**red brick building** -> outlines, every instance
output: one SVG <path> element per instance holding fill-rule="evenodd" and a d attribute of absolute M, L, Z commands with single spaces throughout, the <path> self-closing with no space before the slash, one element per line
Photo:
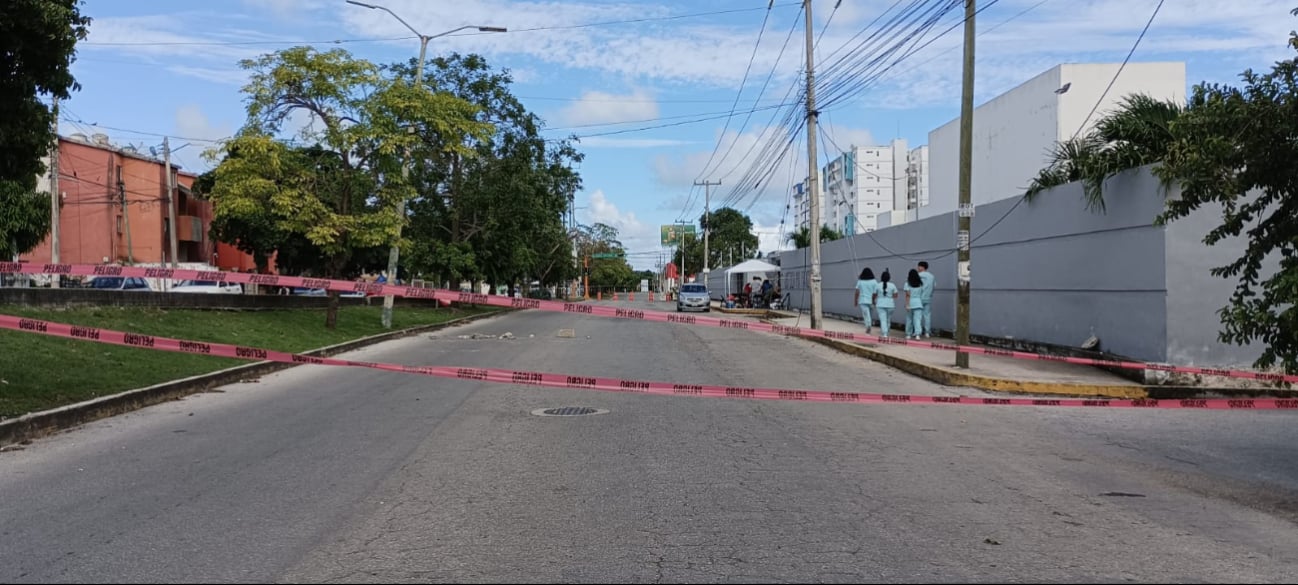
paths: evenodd
<path fill-rule="evenodd" d="M 168 216 L 165 168 L 163 161 L 147 153 L 109 143 L 106 136 L 98 134 L 91 137 L 75 134 L 59 139 L 60 242 L 59 259 L 62 263 L 95 264 L 101 263 L 168 264 L 172 261 L 169 248 L 170 220 Z M 212 241 L 209 234 L 212 217 L 212 204 L 191 190 L 197 175 L 173 166 L 172 170 L 177 190 L 175 197 L 178 249 L 176 261 L 183 263 L 200 263 L 227 269 L 249 270 L 255 267 L 251 257 L 226 244 Z M 51 261 L 50 238 L 29 253 L 22 255 L 22 260 L 43 263 Z M 41 180 L 41 186 L 48 192 L 49 180 Z"/>

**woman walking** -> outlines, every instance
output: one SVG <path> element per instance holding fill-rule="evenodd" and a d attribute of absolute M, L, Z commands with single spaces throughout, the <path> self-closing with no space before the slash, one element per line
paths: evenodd
<path fill-rule="evenodd" d="M 871 333 L 873 321 L 871 311 L 874 304 L 874 299 L 879 289 L 879 284 L 870 268 L 866 267 L 860 273 L 854 294 L 854 303 L 859 307 L 866 329 L 866 333 Z"/>
<path fill-rule="evenodd" d="M 889 272 L 885 270 L 880 277 L 878 292 L 875 304 L 875 308 L 877 312 L 881 330 L 881 334 L 884 338 L 889 336 L 891 321 L 890 317 L 892 311 L 895 307 L 895 300 L 898 295 L 898 290 L 895 284 L 891 283 L 891 277 Z"/>
<path fill-rule="evenodd" d="M 921 294 L 924 289 L 924 282 L 918 270 L 910 269 L 905 286 L 907 314 L 906 319 L 906 339 L 919 339 L 923 329 L 923 302 Z"/>

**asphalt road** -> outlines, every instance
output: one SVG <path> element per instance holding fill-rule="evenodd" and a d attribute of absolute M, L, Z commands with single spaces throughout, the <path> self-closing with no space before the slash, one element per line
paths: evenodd
<path fill-rule="evenodd" d="M 1298 420 L 1293 413 L 1064 410 L 1032 407 L 816 404 L 610 394 L 435 379 L 367 370 L 311 366 L 98 422 L 0 454 L 0 582 L 952 582 L 1293 582 L 1298 575 Z M 749 332 L 527 312 L 368 348 L 348 357 L 413 364 L 500 367 L 671 381 L 914 393 L 977 394 L 940 387 L 811 343 Z M 592 405 L 607 414 L 564 418 L 532 416 L 534 408 Z M 518 339 L 459 339 L 460 334 L 508 332 Z M 555 337 L 561 327 L 575 329 L 574 338 Z"/>

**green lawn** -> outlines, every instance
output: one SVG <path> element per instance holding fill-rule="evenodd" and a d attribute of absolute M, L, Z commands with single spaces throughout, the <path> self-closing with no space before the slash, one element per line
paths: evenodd
<path fill-rule="evenodd" d="M 125 347 L 0 329 L 0 418 L 11 417 L 127 390 L 226 368 L 248 362 L 241 360 Z M 383 332 L 380 322 L 381 306 L 341 307 L 336 330 L 324 329 L 324 309 L 257 311 L 215 311 L 104 307 L 57 310 L 0 305 L 0 313 L 46 320 L 183 339 L 228 343 L 293 352 L 305 351 Z M 448 320 L 489 310 L 485 308 L 438 309 L 398 307 L 394 314 L 394 329 L 444 322 Z"/>

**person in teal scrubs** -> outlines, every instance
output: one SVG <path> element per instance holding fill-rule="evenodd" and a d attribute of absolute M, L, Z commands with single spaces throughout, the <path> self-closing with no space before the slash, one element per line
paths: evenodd
<path fill-rule="evenodd" d="M 859 308 L 867 333 L 872 332 L 872 317 L 871 312 L 874 302 L 874 297 L 878 292 L 879 284 L 870 268 L 866 267 L 860 273 L 854 294 L 854 302 Z"/>
<path fill-rule="evenodd" d="M 904 287 L 906 301 L 907 339 L 919 339 L 923 329 L 922 319 L 923 307 L 921 296 L 924 284 L 918 270 L 912 268 L 908 274 L 906 283 Z"/>
<path fill-rule="evenodd" d="M 927 261 L 922 261 L 918 263 L 918 271 L 924 285 L 920 293 L 923 308 L 922 315 L 922 323 L 923 325 L 922 334 L 924 338 L 929 338 L 932 334 L 932 320 L 931 307 L 935 284 L 935 278 L 929 270 L 929 265 Z"/>
<path fill-rule="evenodd" d="M 888 337 L 891 323 L 890 319 L 892 310 L 895 308 L 895 300 L 898 295 L 898 290 L 895 284 L 891 283 L 891 277 L 889 272 L 885 270 L 880 277 L 878 293 L 875 304 L 881 329 L 881 336 Z"/>

